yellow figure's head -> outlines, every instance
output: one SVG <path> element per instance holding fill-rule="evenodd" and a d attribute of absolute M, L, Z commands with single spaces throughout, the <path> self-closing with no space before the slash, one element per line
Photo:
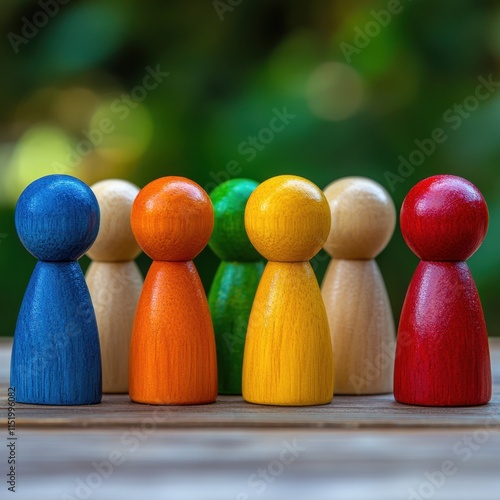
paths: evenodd
<path fill-rule="evenodd" d="M 268 260 L 278 262 L 299 262 L 308 261 L 316 255 L 325 243 L 329 234 L 331 222 L 330 208 L 327 199 L 319 188 L 311 182 L 301 177 L 289 175 L 284 175 L 269 179 L 256 188 L 248 201 L 245 214 L 245 224 L 248 235 L 255 248 Z"/>

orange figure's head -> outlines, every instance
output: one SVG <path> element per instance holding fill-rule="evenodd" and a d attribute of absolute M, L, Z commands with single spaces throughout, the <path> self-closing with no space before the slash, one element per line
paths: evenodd
<path fill-rule="evenodd" d="M 131 224 L 134 235 L 141 248 L 154 260 L 172 262 L 193 260 L 206 246 L 211 236 L 214 225 L 214 210 L 209 196 L 198 184 L 186 178 L 172 176 L 158 179 L 145 186 L 138 195 L 133 205 L 131 215 Z"/>

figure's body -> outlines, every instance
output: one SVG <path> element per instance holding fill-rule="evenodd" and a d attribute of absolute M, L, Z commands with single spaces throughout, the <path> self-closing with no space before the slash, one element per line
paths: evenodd
<path fill-rule="evenodd" d="M 94 311 L 84 277 L 77 260 L 85 253 L 95 240 L 99 227 L 99 209 L 97 201 L 89 187 L 77 179 L 66 175 L 52 175 L 38 179 L 28 186 L 21 195 L 16 207 L 16 229 L 23 244 L 39 261 L 36 266 L 25 294 L 17 322 L 11 360 L 11 386 L 16 388 L 17 402 L 24 403 L 54 405 L 78 405 L 99 403 L 101 399 L 101 364 L 98 334 Z"/>
<path fill-rule="evenodd" d="M 487 333 L 482 307 L 476 287 L 466 261 L 480 246 L 487 232 L 488 212 L 484 199 L 476 187 L 464 179 L 447 174 L 423 180 L 412 189 L 405 200 L 401 213 L 401 229 L 406 242 L 417 256 L 422 259 L 411 282 L 402 312 L 397 342 L 394 387 L 395 398 L 400 403 L 431 406 L 463 406 L 486 404 L 491 398 L 491 371 Z"/>
<path fill-rule="evenodd" d="M 91 187 L 100 205 L 101 219 L 100 230 L 96 241 L 87 253 L 93 261 L 88 268 L 86 278 L 96 315 L 100 340 L 103 375 L 103 393 L 128 393 L 128 362 L 132 329 L 137 305 L 142 288 L 143 281 L 142 276 L 134 260 L 141 251 L 132 233 L 130 222 L 131 207 L 139 191 L 138 187 L 126 181 L 114 179 L 99 182 Z"/>
<path fill-rule="evenodd" d="M 244 218 L 245 208 L 249 197 L 258 185 L 255 181 L 244 179 L 233 179 L 218 186 L 210 195 L 215 210 L 215 224 L 213 234 L 209 244 L 212 249 L 222 261 L 218 269 L 209 294 L 209 303 L 213 319 L 217 348 L 219 394 L 227 394 L 240 395 L 242 391 L 242 373 L 243 355 L 248 321 L 258 285 L 260 281 L 264 267 L 262 259 L 249 240 L 245 229 Z"/>
<path fill-rule="evenodd" d="M 330 235 L 324 249 L 333 257 L 322 282 L 322 292 L 329 320 L 335 364 L 335 393 L 340 394 L 372 394 L 392 392 L 395 342 L 395 327 L 391 308 L 384 282 L 375 258 L 387 245 L 394 231 L 396 220 L 395 207 L 388 193 L 376 182 L 366 178 L 352 177 L 339 180 L 329 185 L 324 192 L 330 204 L 332 219 Z"/>
<path fill-rule="evenodd" d="M 208 196 L 202 188 L 192 181 L 181 177 L 166 177 L 153 181 L 141 190 L 134 203 L 132 210 L 132 230 L 140 246 L 154 260 L 147 275 L 137 309 L 131 343 L 129 378 L 129 392 L 132 400 L 140 403 L 181 405 L 211 403 L 217 398 L 217 370 L 215 340 L 210 312 L 204 290 L 193 260 L 206 245 L 212 233 L 214 221 L 213 207 Z"/>
<path fill-rule="evenodd" d="M 311 182 L 297 176 L 280 176 L 269 180 L 260 185 L 251 196 L 246 208 L 245 221 L 249 238 L 259 253 L 269 260 L 258 288 L 250 318 L 245 347 L 243 369 L 243 397 L 249 402 L 261 404 L 296 406 L 326 404 L 333 399 L 333 357 L 326 312 L 317 281 L 309 261 L 321 248 L 327 239 L 331 222 L 329 206 L 322 192 Z"/>

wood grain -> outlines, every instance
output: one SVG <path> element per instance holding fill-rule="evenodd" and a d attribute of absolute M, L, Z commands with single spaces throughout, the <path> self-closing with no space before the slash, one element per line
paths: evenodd
<path fill-rule="evenodd" d="M 82 181 L 68 175 L 50 175 L 34 181 L 22 193 L 16 206 L 15 218 L 17 231 L 24 246 L 39 260 L 31 277 L 23 299 L 16 326 L 11 367 L 11 385 L 16 388 L 17 401 L 28 403 L 59 405 L 95 404 L 100 402 L 102 389 L 100 350 L 96 320 L 89 293 L 81 269 L 76 261 L 86 252 L 96 238 L 99 227 L 99 206 L 94 194 Z"/>
<path fill-rule="evenodd" d="M 259 285 L 252 309 L 246 339 L 243 364 L 243 397 L 249 402 L 261 404 L 290 405 L 311 405 L 328 403 L 333 398 L 333 359 L 327 315 L 316 278 L 308 261 L 322 248 L 329 234 L 331 218 L 328 202 L 320 189 L 308 180 L 294 176 L 279 176 L 268 180 L 255 189 L 248 201 L 245 213 L 245 226 L 251 242 L 263 256 L 269 260 Z"/>
<path fill-rule="evenodd" d="M 232 179 L 220 185 L 211 192 L 210 196 L 214 209 L 214 229 L 209 243 L 210 247 L 221 260 L 227 262 L 256 262 L 262 260 L 260 255 L 249 240 L 245 227 L 245 210 L 249 198 L 259 184 L 255 180 L 245 179 Z"/>
<path fill-rule="evenodd" d="M 329 321 L 335 364 L 335 394 L 371 394 L 392 392 L 395 343 L 395 329 L 391 306 L 382 276 L 374 259 L 387 245 L 394 231 L 396 220 L 396 211 L 391 197 L 383 187 L 370 179 L 359 177 L 349 177 L 334 182 L 325 189 L 325 195 L 330 205 L 332 220 L 330 234 L 324 248 L 333 258 L 327 270 L 322 285 L 322 293 Z"/>
<path fill-rule="evenodd" d="M 39 260 L 53 262 L 76 261 L 89 249 L 97 237 L 100 220 L 98 203 L 93 193 L 87 185 L 74 177 L 66 175 L 48 175 L 33 182 L 23 191 L 16 205 L 15 220 L 16 230 L 21 241 L 25 248 Z"/>
<path fill-rule="evenodd" d="M 420 259 L 430 261 L 465 261 L 473 255 L 479 248 L 487 233 L 489 218 L 488 209 L 484 198 L 478 188 L 466 179 L 450 175 L 440 175 L 431 177 L 422 181 L 413 187 L 405 198 L 401 211 L 401 230 L 407 244 Z"/>
<path fill-rule="evenodd" d="M 406 243 L 422 261 L 417 268 L 406 297 L 399 325 L 395 366 L 394 390 L 396 399 L 401 403 L 439 406 L 481 405 L 488 402 L 491 395 L 491 373 L 487 331 L 481 302 L 472 276 L 465 260 L 478 250 L 486 234 L 489 216 L 485 200 L 477 188 L 467 180 L 455 176 L 442 175 L 423 180 L 411 189 L 404 202 L 401 211 L 401 227 Z"/>
<path fill-rule="evenodd" d="M 107 179 L 90 186 L 99 203 L 100 213 L 100 226 L 97 238 L 87 253 L 92 260 L 102 262 L 117 262 L 134 260 L 139 254 L 141 250 L 134 237 L 131 229 L 130 216 L 133 203 L 139 191 L 136 185 L 122 179 Z"/>
<path fill-rule="evenodd" d="M 141 251 L 133 235 L 130 220 L 130 216 L 132 205 L 139 191 L 138 187 L 126 180 L 110 179 L 96 183 L 91 187 L 99 203 L 101 218 L 100 230 L 96 240 L 87 254 L 93 261 L 88 268 L 86 279 L 96 315 L 100 341 L 103 376 L 103 393 L 128 393 L 128 362 L 134 317 L 143 282 L 141 273 L 133 260 Z"/>
<path fill-rule="evenodd" d="M 248 327 L 243 364 L 243 395 L 246 401 L 262 404 L 293 405 L 297 406 L 329 403 L 333 396 L 334 381 L 333 366 L 333 357 L 326 313 L 314 272 L 308 262 L 297 263 L 268 262 L 262 278 L 255 299 Z"/>
<path fill-rule="evenodd" d="M 193 262 L 158 262 L 153 263 L 148 273 L 137 309 L 132 338 L 130 356 L 130 375 L 129 386 L 130 396 L 133 401 L 152 404 L 200 404 L 214 402 L 217 396 L 217 372 L 215 339 L 208 305 L 201 281 Z"/>
<path fill-rule="evenodd" d="M 299 408 L 252 405 L 235 396 L 221 396 L 216 404 L 201 406 L 154 406 L 134 404 L 124 395 L 104 395 L 101 406 L 55 407 L 18 404 L 19 465 L 18 496 L 24 500 L 44 500 L 82 498 L 87 494 L 94 500 L 105 500 L 118 497 L 123 500 L 134 500 L 145 495 L 160 499 L 180 498 L 230 500 L 251 498 L 303 500 L 313 493 L 315 500 L 338 498 L 345 500 L 398 500 L 411 498 L 411 491 L 420 491 L 438 500 L 498 500 L 498 457 L 500 446 L 500 339 L 491 339 L 494 382 L 494 393 L 491 403 L 485 406 L 462 408 L 417 407 L 397 404 L 391 396 L 337 396 L 330 405 Z M 11 339 L 0 339 L 0 419 L 5 422 L 7 403 L 6 399 Z M 449 461 L 457 470 L 434 490 L 429 479 Z M 0 453 L 0 462 L 6 464 L 5 451 Z M 90 490 L 76 490 L 82 485 L 92 485 Z M 109 469 L 110 457 L 119 462 Z M 297 451 L 294 457 L 287 450 L 291 447 Z"/>
<path fill-rule="evenodd" d="M 218 384 L 220 394 L 227 394 L 240 395 L 242 391 L 242 373 L 244 349 L 249 319 L 256 293 L 265 265 L 262 261 L 258 262 L 222 262 L 217 271 L 208 298 L 214 326 L 217 350 Z"/>
<path fill-rule="evenodd" d="M 336 395 L 331 404 L 322 406 L 290 407 L 255 405 L 247 403 L 239 396 L 219 396 L 215 404 L 200 406 L 154 406 L 135 404 L 125 395 L 103 395 L 102 405 L 73 407 L 45 406 L 20 404 L 16 405 L 18 424 L 23 428 L 34 427 L 59 429 L 64 428 L 107 429 L 118 427 L 140 426 L 143 421 L 156 415 L 163 416 L 156 424 L 158 428 L 226 428 L 262 428 L 325 429 L 377 429 L 382 432 L 392 429 L 477 429 L 489 424 L 500 430 L 500 339 L 491 339 L 494 388 L 491 402 L 485 406 L 453 408 L 399 405 L 391 395 L 353 396 Z M 0 340 L 0 418 L 5 421 L 7 410 L 7 394 L 9 363 L 12 340 Z"/>
<path fill-rule="evenodd" d="M 143 284 L 142 274 L 134 261 L 116 262 L 101 262 L 93 261 L 87 270 L 86 279 L 96 315 L 100 341 L 103 376 L 103 393 L 128 393 L 128 372 L 131 335 L 137 306 Z"/>
<path fill-rule="evenodd" d="M 348 260 L 332 259 L 322 285 L 322 295 L 324 299 L 329 320 L 333 346 L 335 373 L 335 394 L 379 394 L 392 392 L 395 343 L 395 327 L 388 296 L 379 268 L 375 260 Z"/>
<path fill-rule="evenodd" d="M 254 191 L 247 204 L 245 215 L 245 226 L 249 237 L 253 245 L 264 258 L 270 261 L 285 262 L 300 262 L 310 260 L 320 251 L 328 236 L 331 223 L 331 216 L 327 201 L 320 189 L 311 182 L 303 178 L 296 176 L 287 175 L 272 178 L 264 182 Z"/>
<path fill-rule="evenodd" d="M 133 204 L 131 214 L 131 224 L 134 235 L 141 248 L 154 260 L 171 262 L 175 261 L 184 262 L 193 260 L 205 247 L 211 236 L 214 225 L 214 218 L 213 207 L 207 193 L 195 182 L 183 177 L 171 176 L 154 180 L 142 189 Z"/>
<path fill-rule="evenodd" d="M 140 246 L 154 261 L 147 275 L 136 312 L 131 342 L 129 373 L 129 391 L 131 399 L 137 402 L 155 404 L 201 404 L 214 402 L 217 396 L 217 364 L 214 332 L 207 299 L 195 265 L 192 261 L 207 244 L 213 229 L 214 219 L 213 206 L 207 193 L 193 181 L 178 177 L 165 177 L 152 182 L 142 189 L 134 202 L 132 210 L 132 230 Z"/>
<path fill-rule="evenodd" d="M 436 500 L 498 500 L 498 451 L 500 447 L 500 434 L 491 431 L 480 446 L 475 443 L 473 429 L 401 431 L 345 430 L 300 430 L 296 429 L 168 430 L 151 426 L 130 426 L 120 429 L 92 430 L 22 430 L 23 456 L 21 460 L 22 474 L 19 474 L 17 496 L 25 500 L 45 500 L 81 498 L 87 493 L 92 500 L 116 498 L 131 500 L 144 497 L 159 499 L 241 500 L 258 498 L 264 500 L 284 499 L 301 500 L 312 496 L 316 500 L 392 500 L 411 499 L 411 491 L 431 492 Z M 428 476 L 433 474 L 438 481 L 444 462 L 452 461 L 452 475 L 446 476 L 438 488 L 433 488 Z M 464 443 L 464 439 L 472 439 L 473 451 Z"/>
<path fill-rule="evenodd" d="M 492 388 L 489 349 L 485 323 L 479 296 L 467 262 L 431 262 L 421 261 L 412 280 L 403 308 L 398 337 L 395 368 L 395 396 L 398 402 L 436 406 L 458 406 L 484 404 L 490 400 Z"/>
<path fill-rule="evenodd" d="M 245 179 L 232 179 L 218 186 L 210 195 L 214 208 L 215 218 L 214 229 L 209 245 L 216 255 L 222 260 L 211 287 L 208 299 L 214 325 L 217 350 L 218 379 L 219 393 L 240 395 L 242 391 L 242 369 L 244 348 L 249 317 L 257 289 L 264 267 L 261 257 L 249 240 L 245 227 L 245 209 L 250 196 L 258 185 L 256 181 Z"/>
<path fill-rule="evenodd" d="M 388 193 L 381 185 L 370 179 L 362 177 L 346 177 L 332 183 L 325 188 L 324 192 L 330 206 L 332 221 L 330 234 L 325 245 L 325 250 L 335 259 L 372 259 L 376 257 L 385 249 L 393 234 L 396 223 L 396 212 L 393 201 Z"/>

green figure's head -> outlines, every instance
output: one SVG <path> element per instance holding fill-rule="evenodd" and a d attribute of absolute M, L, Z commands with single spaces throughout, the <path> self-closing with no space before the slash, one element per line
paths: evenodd
<path fill-rule="evenodd" d="M 244 219 L 246 205 L 249 198 L 258 185 L 256 181 L 245 179 L 234 179 L 226 182 L 214 189 L 210 195 L 215 210 L 215 226 L 209 245 L 216 255 L 224 261 L 254 262 L 263 259 L 255 249 L 247 236 Z"/>

